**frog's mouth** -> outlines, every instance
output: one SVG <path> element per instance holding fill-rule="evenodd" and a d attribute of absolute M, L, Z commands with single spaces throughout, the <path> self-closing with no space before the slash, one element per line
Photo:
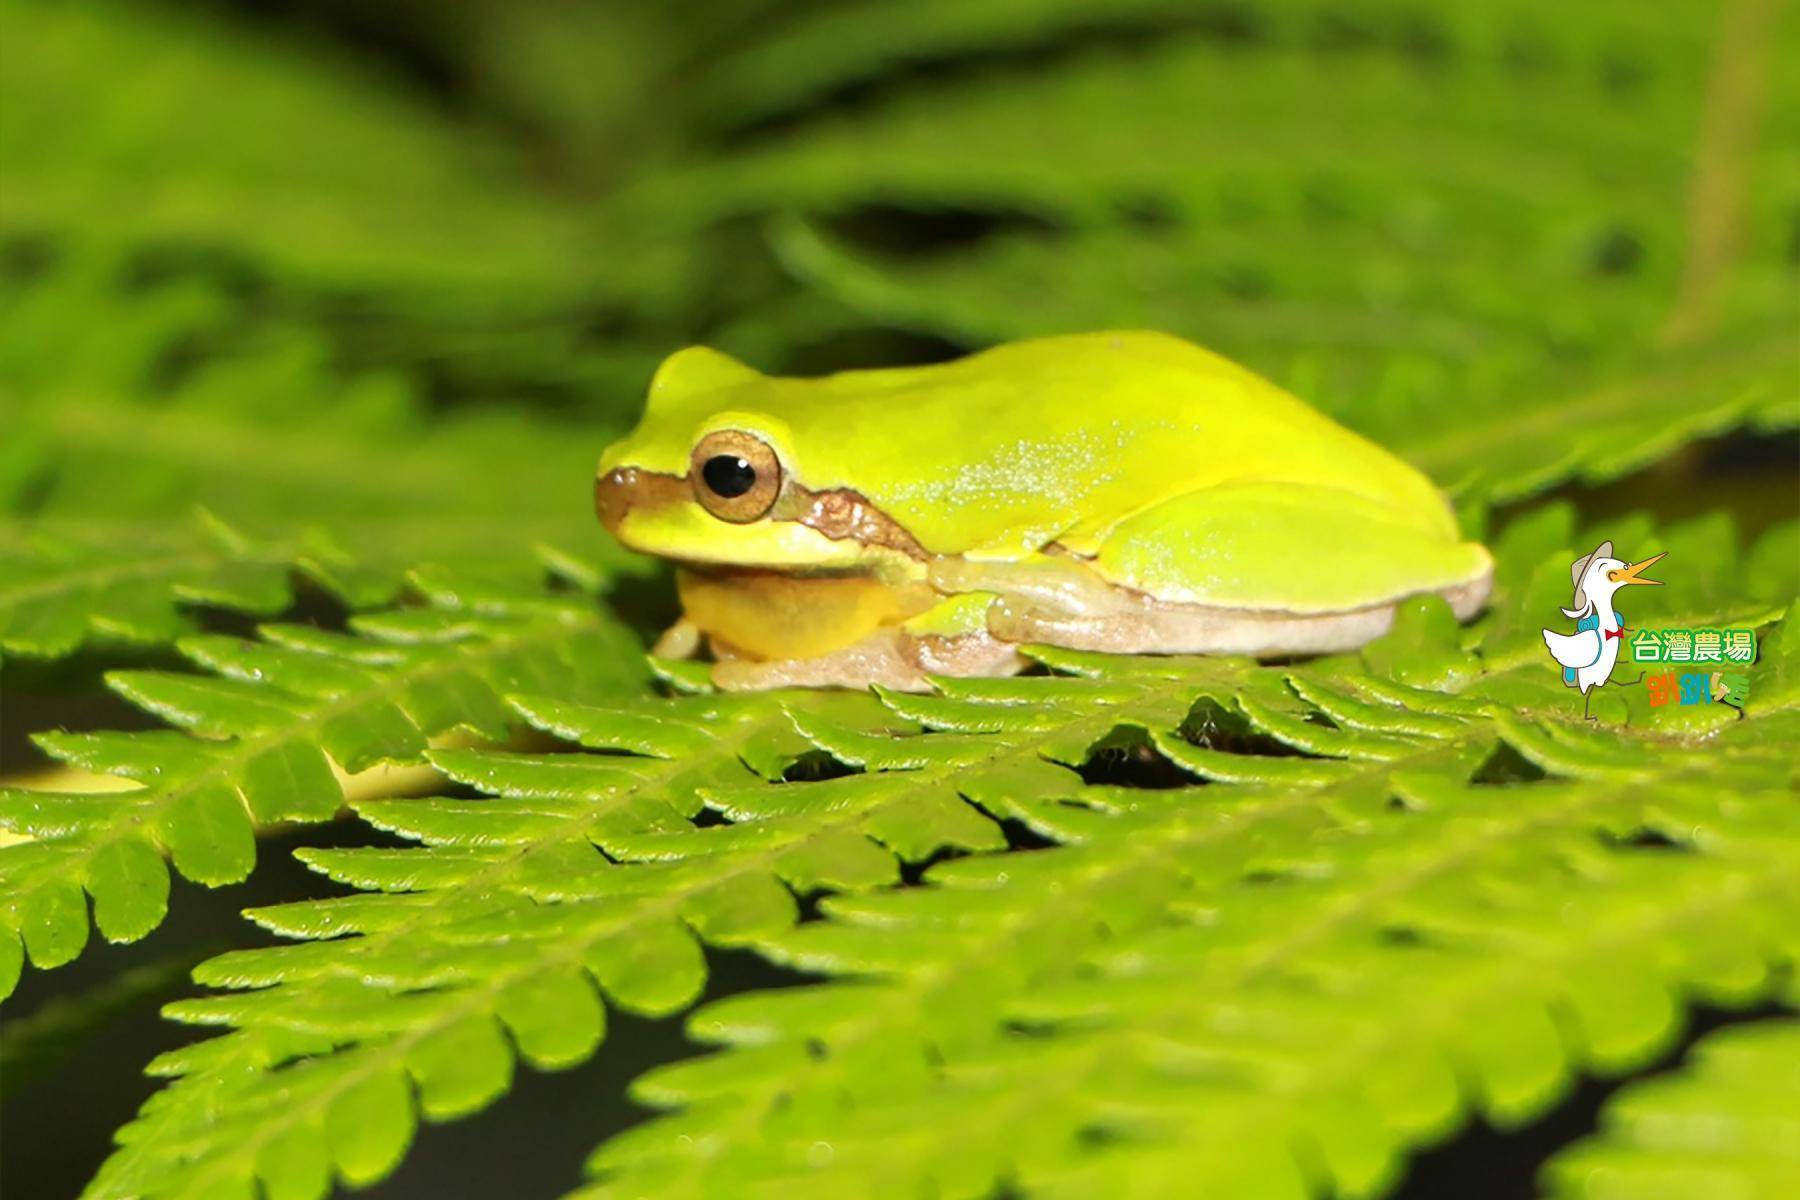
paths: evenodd
<path fill-rule="evenodd" d="M 857 491 L 845 488 L 814 490 L 789 479 L 767 515 L 743 528 L 776 521 L 800 525 L 830 539 L 898 553 L 921 562 L 931 557 L 911 534 Z M 625 531 L 627 517 L 634 511 L 645 512 L 687 510 L 727 531 L 735 526 L 711 516 L 696 500 L 690 476 L 647 471 L 634 467 L 620 467 L 595 478 L 595 510 L 602 525 L 624 544 L 631 544 Z M 655 547 L 633 547 L 655 552 Z"/>

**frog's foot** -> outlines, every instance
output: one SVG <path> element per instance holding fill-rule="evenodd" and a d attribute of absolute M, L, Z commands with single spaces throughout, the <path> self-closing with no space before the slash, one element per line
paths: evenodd
<path fill-rule="evenodd" d="M 1012 645 L 983 630 L 950 636 L 929 635 L 915 636 L 896 626 L 880 630 L 846 648 L 812 658 L 759 661 L 733 655 L 731 648 L 714 640 L 713 682 L 724 691 L 742 691 L 789 687 L 842 687 L 863 689 L 876 684 L 897 691 L 919 692 L 930 691 L 929 676 L 1003 676 L 1017 673 L 1028 664 Z"/>

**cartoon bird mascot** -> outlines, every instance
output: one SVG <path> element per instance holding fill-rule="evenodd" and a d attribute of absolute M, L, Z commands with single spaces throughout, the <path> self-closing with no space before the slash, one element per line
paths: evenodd
<path fill-rule="evenodd" d="M 1590 554 L 1572 563 L 1573 607 L 1561 610 L 1565 616 L 1578 620 L 1575 634 L 1565 635 L 1547 628 L 1541 631 L 1552 657 L 1562 666 L 1565 686 L 1580 688 L 1584 701 L 1584 719 L 1597 720 L 1589 712 L 1590 690 L 1607 682 L 1616 664 L 1626 628 L 1612 601 L 1619 588 L 1632 584 L 1660 585 L 1661 581 L 1643 578 L 1640 573 L 1664 557 L 1663 553 L 1630 565 L 1614 557 L 1612 542 L 1604 541 Z"/>

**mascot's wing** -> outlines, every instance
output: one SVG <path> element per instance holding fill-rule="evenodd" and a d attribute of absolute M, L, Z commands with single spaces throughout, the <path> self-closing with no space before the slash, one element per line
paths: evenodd
<path fill-rule="evenodd" d="M 1546 644 L 1553 658 L 1563 666 L 1577 669 L 1589 666 L 1598 661 L 1601 652 L 1602 636 L 1598 630 L 1585 630 L 1572 635 L 1561 634 L 1545 628 L 1542 632 Z"/>

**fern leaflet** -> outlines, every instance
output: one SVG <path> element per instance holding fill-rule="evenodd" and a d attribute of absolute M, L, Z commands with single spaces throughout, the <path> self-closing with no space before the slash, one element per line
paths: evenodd
<path fill-rule="evenodd" d="M 136 780 L 142 787 L 122 792 L 64 794 L 13 789 L 0 791 L 0 828 L 30 839 L 0 848 L 0 995 L 12 991 L 21 963 L 21 945 L 39 967 L 58 966 L 78 956 L 88 937 L 87 894 L 99 932 L 114 942 L 139 939 L 163 920 L 169 887 L 163 853 L 190 880 L 214 886 L 242 879 L 253 865 L 255 825 L 331 818 L 344 801 L 337 772 L 357 772 L 382 763 L 420 762 L 430 738 L 461 729 L 486 739 L 505 739 L 514 722 L 496 694 L 524 686 L 554 686 L 570 696 L 609 695 L 634 679 L 635 651 L 622 631 L 586 602 L 539 596 L 520 603 L 423 573 L 416 582 L 438 601 L 434 606 L 357 619 L 363 639 L 297 626 L 268 626 L 260 643 L 204 634 L 179 641 L 183 654 L 219 673 L 216 677 L 160 671 L 117 671 L 106 678 L 115 690 L 198 737 L 175 732 L 38 734 L 37 741 L 51 755 L 84 768 Z"/>
<path fill-rule="evenodd" d="M 1775 1199 L 1800 1192 L 1800 1052 L 1800 1020 L 1788 1019 L 1723 1030 L 1707 1036 L 1697 1045 L 1689 1063 L 1676 1073 L 1628 1085 L 1609 1101 L 1602 1113 L 1603 1131 L 1554 1157 L 1546 1171 L 1550 1195 L 1561 1198 L 1617 1198 L 1651 1196 L 1690 1200 L 1727 1196 Z"/>
<path fill-rule="evenodd" d="M 77 541 L 0 526 L 0 653 L 48 658 L 72 652 L 96 634 L 139 642 L 166 642 L 194 628 L 181 611 L 184 604 L 205 603 L 263 615 L 278 612 L 291 602 L 289 571 L 295 552 L 290 546 L 257 544 L 211 520 L 203 537 L 166 545 L 140 543 L 129 551 L 85 545 Z"/>

